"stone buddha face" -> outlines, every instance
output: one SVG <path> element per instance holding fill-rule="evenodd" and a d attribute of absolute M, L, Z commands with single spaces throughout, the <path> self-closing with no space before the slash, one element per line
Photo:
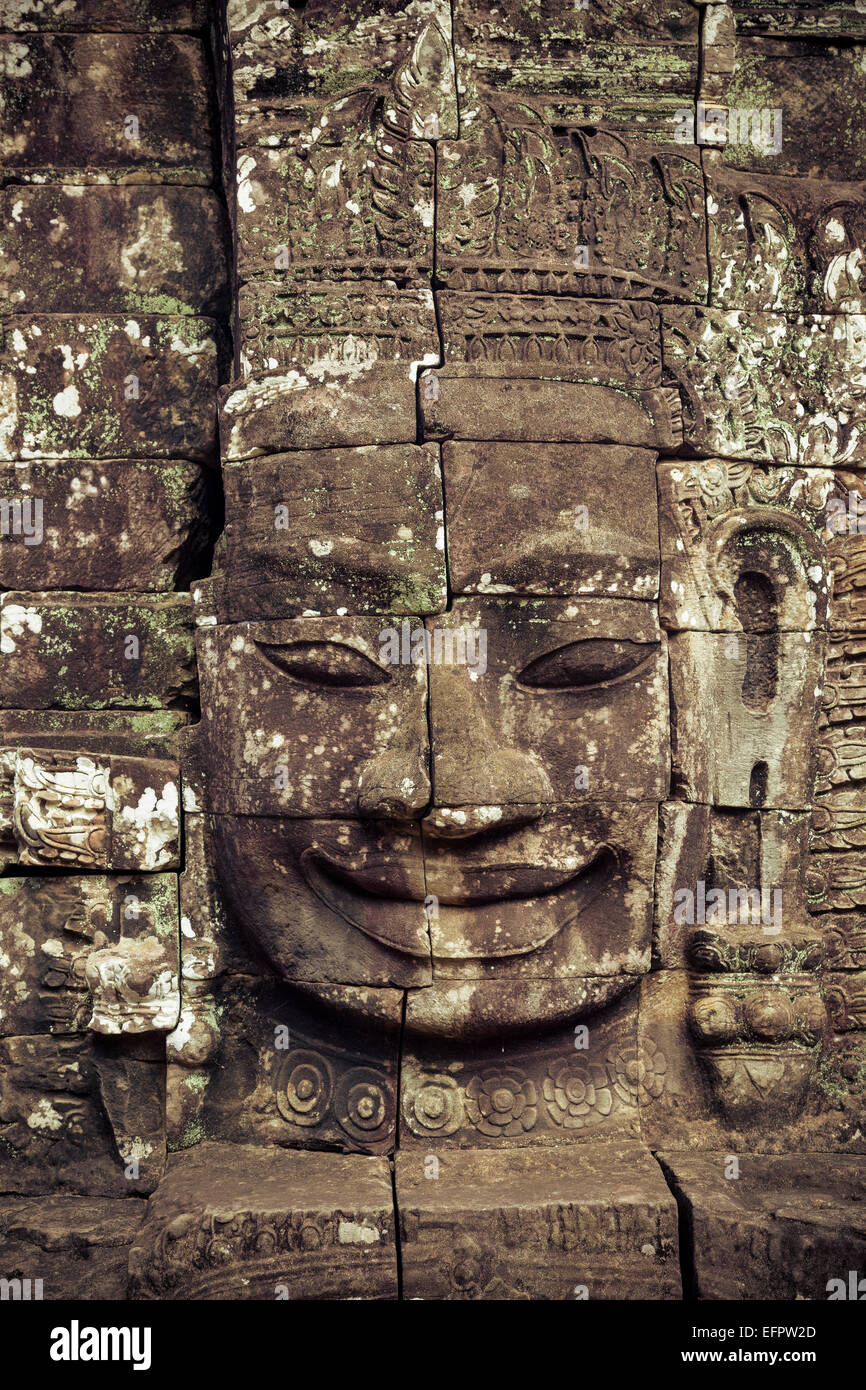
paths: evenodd
<path fill-rule="evenodd" d="M 341 985 L 340 1008 L 372 1010 L 377 986 L 416 989 L 419 1027 L 446 1034 L 563 1021 L 616 998 L 649 968 L 658 802 L 667 794 L 669 771 L 668 659 L 657 616 L 658 552 L 654 456 L 649 450 L 595 445 L 470 445 L 445 445 L 443 470 L 451 599 L 446 611 L 430 614 L 326 615 L 220 624 L 200 630 L 205 720 L 218 863 L 231 910 L 275 970 L 303 992 L 324 994 Z M 498 1013 L 485 1024 L 474 1001 L 501 985 Z M 305 536 L 307 550 L 327 552 L 332 571 L 341 564 L 326 538 Z M 402 528 L 422 540 L 425 524 L 406 516 Z"/>
<path fill-rule="evenodd" d="M 332 1001 L 344 1012 L 376 1015 L 376 991 L 390 986 L 412 990 L 412 1027 L 437 1035 L 479 1036 L 578 1020 L 633 988 L 650 966 L 659 805 L 671 795 L 672 770 L 686 801 L 752 809 L 798 807 L 808 802 L 821 650 L 818 632 L 826 607 L 827 582 L 817 535 L 827 494 L 827 475 L 705 460 L 681 464 L 632 445 L 449 441 L 441 452 L 407 444 L 401 460 L 408 469 L 432 466 L 444 493 L 444 508 L 429 490 L 427 513 L 391 517 L 387 539 L 361 544 L 326 509 L 297 527 L 308 568 L 284 584 L 270 575 L 265 611 L 293 602 L 298 616 L 221 622 L 201 628 L 203 710 L 218 863 L 230 909 L 272 969 L 301 992 Z M 371 477 L 393 451 L 361 448 L 316 461 L 336 493 L 365 453 Z M 354 495 L 356 533 L 386 510 L 380 480 L 375 497 Z M 405 608 L 411 581 L 431 612 L 385 611 L 388 592 Z M 255 588 L 242 587 L 224 613 L 255 612 Z M 310 457 L 297 452 L 276 466 L 281 487 Z M 669 678 L 675 695 L 676 756 L 671 760 Z M 705 714 L 717 708 L 719 728 L 708 738 Z M 269 478 L 268 508 L 283 494 Z"/>

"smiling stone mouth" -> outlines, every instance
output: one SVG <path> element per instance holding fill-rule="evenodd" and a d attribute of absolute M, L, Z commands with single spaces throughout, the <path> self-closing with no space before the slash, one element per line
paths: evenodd
<path fill-rule="evenodd" d="M 489 959 L 526 955 L 542 948 L 575 919 L 608 885 L 619 863 L 616 854 L 604 844 L 576 870 L 519 863 L 476 869 L 462 891 L 454 886 L 424 900 L 387 879 L 381 859 L 373 870 L 364 858 L 340 864 L 314 847 L 301 856 L 300 866 L 308 886 L 325 906 L 380 945 L 417 957 L 456 960 Z M 444 878 L 442 866 L 434 873 L 437 884 Z M 456 869 L 453 877 L 458 883 L 463 875 Z"/>

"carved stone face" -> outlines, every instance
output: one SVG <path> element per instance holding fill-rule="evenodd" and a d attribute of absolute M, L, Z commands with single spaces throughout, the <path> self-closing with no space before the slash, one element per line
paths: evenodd
<path fill-rule="evenodd" d="M 231 572 L 215 624 L 200 630 L 203 713 L 218 862 L 230 909 L 274 970 L 300 990 L 327 998 L 338 985 L 341 1010 L 373 1011 L 376 987 L 413 989 L 412 1025 L 423 1032 L 462 1035 L 577 1019 L 632 988 L 650 966 L 659 805 L 670 796 L 672 770 L 690 802 L 749 808 L 800 806 L 812 785 L 814 704 L 820 679 L 827 582 L 817 538 L 829 485 L 822 470 L 787 470 L 770 477 L 750 464 L 662 461 L 646 448 L 610 445 L 450 441 L 442 449 L 441 477 L 430 478 L 428 448 L 320 450 L 314 480 L 327 501 L 311 504 L 302 484 L 310 454 L 271 457 L 264 478 L 255 459 L 227 480 L 251 510 L 227 532 Z M 259 531 L 291 487 L 296 521 L 281 558 L 262 553 Z M 447 611 L 407 614 L 411 591 L 444 610 L 442 515 L 451 600 Z M 481 983 L 501 986 L 495 1022 L 473 1003 Z M 396 454 L 402 470 L 394 482 L 370 458 L 378 452 Z M 423 506 L 404 511 L 413 475 L 424 482 Z M 332 505 L 351 480 L 352 522 Z M 447 410 L 447 374 L 431 397 L 431 411 Z M 600 408 L 610 406 L 604 387 L 584 387 Z M 258 607 L 299 616 L 253 620 Z M 671 761 L 669 678 L 677 743 Z M 766 830 L 766 858 L 785 860 Z"/>
<path fill-rule="evenodd" d="M 296 988 L 372 1017 L 388 987 L 407 989 L 405 1030 L 442 1037 L 502 1036 L 599 1012 L 652 973 L 660 976 L 605 1015 L 618 1044 L 654 1046 L 686 1004 L 656 1006 L 716 952 L 731 976 L 752 959 L 752 941 L 700 941 L 672 927 L 673 893 L 705 879 L 761 891 L 785 884 L 785 948 L 799 962 L 807 914 L 800 885 L 812 798 L 824 658 L 841 660 L 828 644 L 826 537 L 821 534 L 834 466 L 862 461 L 864 371 L 849 222 L 837 218 L 842 188 L 797 201 L 788 218 L 735 166 L 641 120 L 643 132 L 588 124 L 584 104 L 571 91 L 541 99 L 514 48 L 505 87 L 472 40 L 456 65 L 459 91 L 442 104 L 447 37 L 426 28 L 384 101 L 342 97 L 327 106 L 314 153 L 303 131 L 256 158 L 239 212 L 239 244 L 246 249 L 238 330 L 242 377 L 222 401 L 227 525 L 221 572 L 198 647 L 219 873 L 235 915 L 273 968 Z M 752 1066 L 785 1077 L 811 1032 L 769 1039 L 738 1014 L 720 1068 L 729 1078 Z M 276 279 L 263 208 L 288 202 L 286 270 Z M 810 271 L 807 312 L 780 292 L 801 240 Z M 715 980 L 690 1019 L 708 1056 L 716 1045 L 699 1023 L 725 1014 Z M 306 249 L 305 219 L 327 222 L 326 274 Z M 375 235 L 377 282 L 357 280 L 362 237 Z M 367 179 L 372 219 L 351 226 Z M 767 1046 L 791 1042 L 781 1073 Z M 431 229 L 422 212 L 431 188 L 436 213 Z"/>
<path fill-rule="evenodd" d="M 575 1015 L 631 986 L 649 964 L 658 803 L 667 793 L 669 751 L 666 649 L 652 598 L 659 582 L 652 453 L 609 446 L 452 446 L 447 446 L 444 472 L 451 583 L 463 591 L 446 612 L 423 616 L 306 617 L 204 627 L 199 641 L 218 861 L 232 911 L 283 978 L 315 992 L 317 985 L 432 986 L 439 1004 L 432 1027 L 448 1031 L 447 993 L 480 981 L 532 985 L 534 1022 Z M 500 1027 L 524 1021 L 526 989 L 504 991 Z M 329 541 L 309 537 L 330 558 Z"/>

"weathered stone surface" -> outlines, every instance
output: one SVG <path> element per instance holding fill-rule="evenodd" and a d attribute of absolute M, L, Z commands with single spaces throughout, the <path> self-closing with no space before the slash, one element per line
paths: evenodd
<path fill-rule="evenodd" d="M 434 806 L 441 809 L 443 823 L 454 808 L 453 831 L 460 828 L 459 808 L 487 808 L 487 824 L 498 821 L 497 808 L 621 798 L 627 801 L 658 801 L 666 795 L 669 774 L 666 651 L 650 606 L 616 599 L 507 599 L 486 596 L 455 600 L 449 613 L 425 621 L 431 634 L 429 674 Z"/>
<path fill-rule="evenodd" d="M 144 1299 L 396 1299 L 397 1275 L 392 1190 L 387 1161 L 383 1158 L 266 1150 L 247 1145 L 206 1144 L 191 1153 L 175 1156 L 130 1254 L 131 1296 Z"/>
<path fill-rule="evenodd" d="M 217 858 L 227 908 L 276 971 L 287 980 L 333 985 L 414 986 L 430 982 L 428 922 L 420 835 L 413 823 L 381 824 L 378 820 L 278 819 L 261 814 L 218 815 L 213 819 Z M 257 885 L 255 895 L 248 888 L 251 876 Z"/>
<path fill-rule="evenodd" d="M 493 8 L 479 3 L 459 7 L 455 20 L 455 51 L 460 95 L 461 133 L 480 117 L 479 102 L 487 89 L 536 101 L 558 123 L 589 124 L 633 138 L 637 129 L 642 139 L 670 140 L 675 110 L 696 90 L 698 53 L 697 14 L 691 5 L 675 4 L 661 8 L 651 2 L 632 6 L 625 12 L 606 1 L 586 8 L 555 4 L 531 11 L 513 2 Z"/>
<path fill-rule="evenodd" d="M 661 1299 L 681 1297 L 675 1203 L 652 1156 L 638 1144 L 603 1143 L 578 1159 L 566 1150 L 455 1153 L 446 1151 L 428 1158 L 417 1152 L 396 1155 L 396 1192 L 400 1221 L 404 1297 L 453 1301 L 568 1300 L 576 1298 Z"/>
<path fill-rule="evenodd" d="M 634 978 L 597 990 L 572 984 L 559 990 L 551 981 L 509 989 L 499 983 L 452 984 L 409 993 L 401 1074 L 401 1149 L 429 1152 L 432 1142 L 443 1148 L 517 1148 L 536 1145 L 548 1155 L 552 1144 L 576 1143 L 582 1148 L 610 1140 L 638 1138 L 638 1100 L 645 1091 L 662 1092 L 667 1059 L 652 1045 L 637 1052 L 637 995 Z M 505 1037 L 502 1019 L 520 1020 L 518 990 L 535 1033 L 530 1038 L 518 1032 Z"/>
<path fill-rule="evenodd" d="M 736 310 L 727 313 L 675 306 L 662 309 L 665 364 L 670 380 L 677 383 L 682 398 L 684 443 L 702 452 L 732 458 L 748 457 L 775 463 L 796 463 L 798 459 L 796 416 L 797 391 L 785 376 L 786 363 L 778 346 L 787 336 L 787 322 L 779 315 L 748 316 Z"/>
<path fill-rule="evenodd" d="M 706 150 L 703 158 L 707 174 L 707 202 L 712 304 L 719 307 L 760 312 L 809 310 L 816 313 L 863 312 L 866 295 L 861 287 L 866 208 L 866 187 L 861 183 L 829 183 L 824 180 L 784 178 L 745 173 L 726 167 L 717 151 Z"/>
<path fill-rule="evenodd" d="M 205 22 L 207 15 L 206 0 L 64 0 L 62 27 L 64 31 L 91 30 L 103 31 L 122 30 L 168 30 L 176 32 L 199 29 Z M 44 0 L 3 0 L 0 4 L 0 28 L 7 30 L 49 30 L 58 27 L 58 11 Z"/>
<path fill-rule="evenodd" d="M 225 535 L 225 563 L 234 577 L 226 592 L 226 620 L 297 617 L 305 613 L 426 613 L 443 609 L 447 599 L 442 478 L 437 447 L 401 446 L 291 452 L 224 467 L 223 476 L 229 514 Z"/>
<path fill-rule="evenodd" d="M 177 934 L 173 939 L 161 939 L 154 934 L 122 939 L 114 945 L 101 948 L 89 954 L 85 967 L 85 976 L 93 997 L 93 1011 L 88 1027 L 94 1032 L 110 1036 L 173 1032 L 178 1023 L 180 1010 Z"/>
<path fill-rule="evenodd" d="M 133 931 L 155 934 L 178 943 L 177 882 L 173 875 L 159 874 L 124 878 L 114 877 L 65 875 L 61 877 L 20 876 L 0 878 L 0 949 L 6 961 L 0 988 L 0 1033 L 17 1036 L 33 1033 L 80 1033 L 86 1029 L 93 1011 L 85 971 L 89 956 Z"/>
<path fill-rule="evenodd" d="M 401 652 L 391 661 L 391 628 L 384 618 L 330 617 L 199 628 L 197 638 L 202 684 L 202 718 L 208 746 L 212 805 L 215 810 L 239 814 L 381 816 L 392 807 L 420 811 L 430 795 L 427 768 L 426 668 Z M 422 620 L 402 620 L 408 627 L 422 627 Z"/>
<path fill-rule="evenodd" d="M 178 765 L 154 760 L 107 756 L 95 758 L 69 751 L 21 749 L 0 751 L 0 793 L 9 810 L 0 821 L 0 833 L 11 843 L 19 864 L 55 868 L 135 870 L 149 871 L 176 867 L 179 857 Z"/>
<path fill-rule="evenodd" d="M 184 866 L 178 880 L 180 919 L 180 1010 L 176 1028 L 166 1037 L 166 1135 L 169 1152 L 189 1147 L 205 1137 L 200 1114 L 220 1040 L 220 1024 L 215 992 L 218 979 L 233 969 L 250 970 L 250 957 L 238 941 L 235 926 L 229 922 L 225 905 L 217 884 L 212 831 L 200 813 L 184 815 Z"/>
<path fill-rule="evenodd" d="M 107 1044 L 95 1057 L 99 1097 L 111 1130 L 120 1165 L 128 1181 L 135 1183 L 138 1190 L 153 1191 L 162 1176 L 166 1159 L 165 1107 L 165 1072 L 162 1063 L 132 1059 Z"/>
<path fill-rule="evenodd" d="M 280 123 L 280 147 L 245 150 L 238 160 L 239 195 L 238 200 L 239 275 L 243 282 L 258 278 L 291 284 L 294 279 L 332 281 L 343 279 L 371 282 L 387 278 L 428 284 L 433 262 L 433 147 L 419 140 L 408 140 L 388 126 L 389 111 L 383 115 L 373 93 L 361 92 L 317 108 L 304 107 Z M 374 297 L 372 284 L 366 285 L 369 298 Z"/>
<path fill-rule="evenodd" d="M 607 302 L 600 300 L 502 293 L 474 294 L 444 292 L 437 295 L 445 362 L 508 363 L 524 368 L 531 363 L 534 375 L 552 367 L 598 385 L 631 384 L 639 377 L 641 389 L 661 387 L 662 377 L 659 310 L 646 302 Z"/>
<path fill-rule="evenodd" d="M 810 631 L 826 622 L 830 583 L 825 548 L 828 519 L 827 499 L 835 490 L 834 475 L 827 469 L 762 469 L 747 463 L 727 463 L 723 460 L 682 461 L 678 459 L 658 464 L 660 537 L 662 560 L 660 619 L 666 628 L 739 633 L 782 631 Z"/>
<path fill-rule="evenodd" d="M 678 392 L 672 387 L 644 389 L 630 383 L 613 381 L 603 386 L 585 380 L 587 373 L 555 365 L 477 361 L 426 370 L 420 377 L 420 412 L 426 439 L 476 439 L 481 436 L 488 440 L 572 442 L 576 440 L 668 449 L 682 442 L 682 411 Z"/>
<path fill-rule="evenodd" d="M 0 676 L 0 703 L 11 708 L 79 708 L 189 706 L 196 694 L 191 603 L 188 595 L 135 596 L 100 594 L 8 592 L 1 597 L 0 622 L 4 660 Z"/>
<path fill-rule="evenodd" d="M 289 994 L 283 986 L 237 978 L 220 985 L 216 995 L 222 1045 L 204 1093 L 200 1124 L 206 1137 L 221 1140 L 377 1154 L 392 1152 L 396 1144 L 397 1102 L 402 995 L 399 990 L 334 988 L 327 996 L 327 1012 Z M 245 1065 L 238 1066 L 239 1055 L 246 1057 Z"/>
<path fill-rule="evenodd" d="M 429 288 L 400 289 L 390 280 L 368 283 L 305 282 L 290 286 L 273 279 L 249 281 L 239 292 L 237 345 L 242 373 L 249 378 L 273 371 L 288 374 L 297 386 L 328 383 L 331 378 L 346 386 L 364 379 L 374 364 L 398 362 L 413 382 L 419 367 L 439 362 L 439 339 L 433 295 Z M 283 438 L 279 447 L 301 442 Z"/>
<path fill-rule="evenodd" d="M 0 585 L 5 589 L 32 591 L 67 588 L 102 590 L 168 590 L 194 566 L 207 540 L 207 476 L 199 465 L 180 461 L 155 462 L 104 460 L 0 463 L 0 507 L 7 522 L 0 537 Z"/>
<path fill-rule="evenodd" d="M 564 806 L 469 807 L 464 810 L 432 811 L 422 824 L 427 911 L 434 977 L 437 981 L 478 979 L 495 982 L 502 990 L 539 979 L 619 979 L 644 972 L 649 966 L 649 925 L 658 818 L 654 802 L 622 809 L 617 803 L 584 802 L 579 808 Z M 464 844 L 460 833 L 473 837 Z"/>
<path fill-rule="evenodd" d="M 856 1270 L 855 1286 L 866 1257 L 866 1227 L 863 1220 L 862 1161 L 856 1158 L 826 1154 L 737 1157 L 737 1172 L 734 1178 L 730 1155 L 723 1151 L 707 1154 L 664 1151 L 658 1156 L 694 1232 L 693 1261 L 696 1297 L 704 1300 L 816 1300 L 862 1297 L 858 1289 L 850 1290 L 849 1270 Z"/>
<path fill-rule="evenodd" d="M 807 812 L 729 810 L 694 803 L 670 802 L 660 808 L 653 952 L 655 962 L 665 968 L 683 969 L 687 964 L 706 971 L 737 970 L 768 974 L 793 967 L 794 960 L 820 962 L 824 955 L 823 931 L 808 915 L 805 878 L 810 868 L 808 857 L 809 816 Z"/>
<path fill-rule="evenodd" d="M 820 924 L 827 951 L 826 961 L 828 969 L 841 970 L 859 970 L 866 967 L 866 920 L 856 912 L 848 915 L 839 915 L 825 916 Z"/>
<path fill-rule="evenodd" d="M 574 121 L 548 122 L 524 102 L 485 102 L 473 114 L 467 140 L 441 142 L 437 167 L 437 274 L 452 289 L 578 295 L 594 298 L 706 298 L 707 280 L 703 182 L 697 150 L 635 145 Z"/>
<path fill-rule="evenodd" d="M 159 1180 L 164 1158 L 164 1135 L 161 1119 L 164 1107 L 164 1072 L 158 1063 L 126 1061 L 122 1056 L 105 1054 L 89 1035 L 0 1038 L 0 1182 L 5 1193 L 32 1194 L 76 1193 L 105 1197 L 151 1192 Z"/>
<path fill-rule="evenodd" d="M 358 364 L 344 371 L 324 368 L 312 378 L 294 371 L 259 375 L 249 382 L 236 383 L 221 392 L 220 426 L 224 461 L 233 462 L 290 449 L 306 449 L 416 442 L 415 383 L 406 364 L 378 361 Z"/>
<path fill-rule="evenodd" d="M 0 359 L 0 460 L 55 458 L 109 459 L 123 456 L 209 460 L 216 443 L 215 395 L 218 384 L 222 338 L 215 322 L 182 317 L 107 318 L 85 313 L 71 318 L 32 316 L 5 327 Z"/>
<path fill-rule="evenodd" d="M 835 485 L 832 500 L 828 499 L 826 545 L 833 578 L 833 597 L 829 617 L 829 628 L 840 635 L 840 641 L 860 633 L 866 623 L 866 585 L 863 574 L 866 551 L 866 512 L 861 477 L 854 471 L 836 469 L 834 473 Z M 835 719 L 851 717 L 844 707 L 848 702 L 843 700 Z"/>
<path fill-rule="evenodd" d="M 118 754 L 139 758 L 176 759 L 180 745 L 179 738 L 190 718 L 189 712 L 174 710 L 122 711 L 93 711 L 25 710 L 0 710 L 0 746 L 34 745 L 42 749 L 65 749 L 77 751 L 85 747 L 91 755 Z"/>
<path fill-rule="evenodd" d="M 0 166 L 23 182 L 74 181 L 80 183 L 130 182 L 208 184 L 213 174 L 212 133 L 205 50 L 198 39 L 162 34 L 26 34 L 0 37 L 3 56 L 2 115 L 0 122 Z"/>
<path fill-rule="evenodd" d="M 862 44 L 833 45 L 799 40 L 793 42 L 738 35 L 727 72 L 720 71 L 707 98 L 725 112 L 722 159 L 735 168 L 771 173 L 838 180 L 863 179 L 866 161 L 858 135 L 865 93 Z"/>
<path fill-rule="evenodd" d="M 233 88 L 239 144 L 254 144 L 266 137 L 280 136 L 303 91 L 320 97 L 358 94 L 384 105 L 387 125 L 400 133 L 433 138 L 457 134 L 457 101 L 451 49 L 451 11 L 447 0 L 419 0 L 408 13 L 405 6 L 372 0 L 360 15 L 353 5 L 312 2 L 301 14 L 289 8 L 275 13 L 243 0 L 231 4 L 227 18 L 232 50 Z M 278 54 L 279 74 L 273 69 Z"/>
<path fill-rule="evenodd" d="M 730 807 L 806 808 L 811 804 L 817 753 L 813 733 L 824 653 L 823 634 L 806 632 L 752 632 L 732 634 L 683 631 L 668 638 L 670 655 L 673 783 L 688 800 Z"/>
<path fill-rule="evenodd" d="M 680 306 L 662 307 L 664 364 L 669 381 L 677 382 L 682 396 L 684 443 L 702 453 L 774 463 L 819 466 L 862 461 L 864 445 L 863 415 L 864 357 L 863 319 L 859 314 L 806 315 L 795 319 L 777 314 L 752 314 L 737 310 L 725 312 Z"/>
<path fill-rule="evenodd" d="M 861 1033 L 866 1030 L 866 974 L 862 971 L 841 973 L 826 973 L 824 977 L 826 1003 L 830 1022 L 837 1033 Z"/>
<path fill-rule="evenodd" d="M 834 1033 L 828 1028 L 817 975 L 799 970 L 770 976 L 739 973 L 703 976 L 700 987 L 688 972 L 665 970 L 648 975 L 642 980 L 639 1030 L 641 1047 L 658 1049 L 667 1059 L 664 1087 L 641 1103 L 641 1131 L 651 1148 L 778 1154 L 836 1152 L 863 1153 L 864 1102 L 862 1072 L 866 1052 L 862 1032 Z"/>
<path fill-rule="evenodd" d="M 0 1205 L 0 1268 L 7 1279 L 40 1279 L 43 1300 L 124 1300 L 127 1294 L 129 1249 L 145 1215 L 146 1203 L 139 1198 L 105 1199 L 59 1196 L 24 1200 L 5 1197 Z"/>
<path fill-rule="evenodd" d="M 443 447 L 443 467 L 448 525 L 449 578 L 453 593 L 613 595 L 623 598 L 653 599 L 658 593 L 657 511 L 652 483 L 653 453 L 608 446 L 551 445 L 529 449 L 514 444 L 446 443 Z"/>
<path fill-rule="evenodd" d="M 833 0 L 823 0 L 823 4 L 813 0 L 791 4 L 788 0 L 729 0 L 736 22 L 737 32 L 745 35 L 758 34 L 770 37 L 803 37 L 819 39 L 866 38 L 866 21 L 862 8 L 856 3 L 837 3 Z"/>
<path fill-rule="evenodd" d="M 217 194 L 203 189 L 138 187 L 85 188 L 78 184 L 70 186 L 10 187 L 0 193 L 0 304 L 16 313 L 72 313 L 99 310 L 106 313 L 219 314 L 226 312 L 228 295 L 224 215 Z"/>

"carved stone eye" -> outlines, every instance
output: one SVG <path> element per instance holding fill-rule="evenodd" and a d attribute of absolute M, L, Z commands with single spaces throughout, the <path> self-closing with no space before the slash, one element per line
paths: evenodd
<path fill-rule="evenodd" d="M 355 649 L 337 642 L 321 641 L 281 644 L 255 643 L 259 650 L 268 662 L 281 673 L 310 684 L 340 687 L 369 687 L 383 684 L 390 679 L 389 674 L 368 657 Z"/>
<path fill-rule="evenodd" d="M 591 688 L 610 684 L 634 675 L 646 665 L 657 650 L 657 644 L 608 639 L 589 639 L 570 643 L 534 659 L 523 670 L 518 677 L 519 684 L 539 689 Z"/>

